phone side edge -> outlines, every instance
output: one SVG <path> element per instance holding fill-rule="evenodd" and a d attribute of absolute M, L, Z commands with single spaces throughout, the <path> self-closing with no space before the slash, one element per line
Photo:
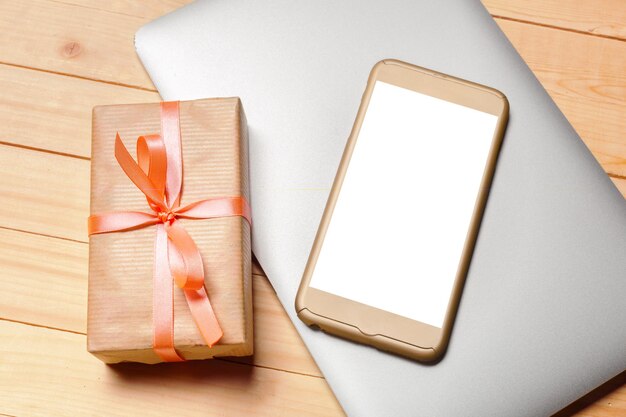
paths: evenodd
<path fill-rule="evenodd" d="M 496 170 L 500 153 L 508 123 L 510 107 L 507 97 L 500 91 L 490 87 L 479 85 L 482 90 L 487 90 L 498 97 L 501 103 L 501 107 L 488 156 L 488 158 L 479 188 L 474 210 L 458 269 L 445 318 L 440 340 L 433 348 L 442 356 L 447 350 L 460 304 L 463 291 L 466 283 L 479 234 Z"/>
<path fill-rule="evenodd" d="M 348 137 L 325 205 L 307 261 L 294 302 L 294 306 L 299 318 L 309 325 L 315 324 L 312 316 L 306 316 L 310 323 L 300 317 L 302 312 L 305 310 L 312 314 L 315 314 L 307 309 L 306 296 L 317 260 L 337 199 L 360 129 L 378 73 L 385 64 L 385 60 L 381 60 L 375 64 L 368 76 L 366 87 L 360 102 L 351 131 Z"/>

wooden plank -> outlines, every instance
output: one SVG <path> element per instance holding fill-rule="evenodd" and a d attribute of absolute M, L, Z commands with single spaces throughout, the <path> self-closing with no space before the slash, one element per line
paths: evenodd
<path fill-rule="evenodd" d="M 76 331 L 84 332 L 86 251 L 84 243 L 65 241 L 13 231 L 1 230 L 0 264 L 6 272 L 1 275 L 2 287 L 7 289 L 0 298 L 1 317 Z M 279 303 L 269 283 L 258 276 L 255 280 L 255 347 L 256 351 L 253 364 L 315 375 L 319 373 Z M 42 172 L 53 177 L 68 178 L 76 168 L 68 165 L 75 162 L 87 166 L 87 161 L 5 146 L 0 155 L 5 156 L 12 151 L 16 153 L 7 157 L 8 162 L 32 158 L 25 166 L 49 165 L 50 169 Z M 43 199 L 38 210 L 55 216 L 54 208 L 58 203 L 47 206 Z M 36 177 L 27 183 L 34 185 L 46 185 L 43 177 Z M 5 219 L 12 213 L 21 213 L 21 210 L 11 210 L 1 216 Z M 10 164 L 0 164 L 10 171 L 15 167 Z M 30 158 L 24 158 L 19 154 L 29 154 Z M 615 180 L 619 184 L 624 184 L 625 180 Z"/>
<path fill-rule="evenodd" d="M 150 20 L 155 19 L 168 13 L 176 9 L 192 2 L 194 0 L 143 0 L 139 2 L 135 0 L 115 0 L 111 1 L 93 0 L 63 0 L 63 3 L 105 11 L 140 17 Z"/>
<path fill-rule="evenodd" d="M 43 69 L 77 76 L 152 89 L 154 88 L 135 53 L 133 41 L 135 31 L 149 20 L 144 18 L 47 0 L 25 0 L 17 2 L 5 1 L 0 3 L 0 28 L 5 28 L 0 39 L 0 62 Z M 53 19 L 55 15 L 63 18 Z"/>
<path fill-rule="evenodd" d="M 575 415 L 575 417 L 624 417 L 626 414 L 626 385 L 623 386 L 609 393 L 604 397 L 591 404 Z M 623 381 L 626 378 L 622 378 Z"/>
<path fill-rule="evenodd" d="M 591 1 L 569 0 L 483 0 L 482 2 L 492 15 L 581 32 L 596 35 L 626 39 L 626 4 L 621 0 L 597 0 Z M 191 2 L 193 0 L 146 0 L 139 3 L 131 0 L 120 0 L 103 2 L 99 0 L 64 0 L 64 3 L 100 10 L 140 17 L 151 20 L 170 12 Z"/>
<path fill-rule="evenodd" d="M 86 250 L 70 244 L 83 245 L 87 242 L 86 227 L 89 199 L 89 161 L 85 160 L 10 146 L 0 145 L 0 175 L 4 180 L 0 182 L 0 195 L 4 196 L 0 211 L 0 227 L 22 230 L 71 240 L 75 242 L 46 241 L 47 237 L 39 237 L 40 241 L 34 242 L 32 235 L 22 234 L 3 241 L 3 255 L 0 264 L 9 269 L 11 273 L 2 275 L 2 280 L 7 279 L 17 293 L 6 292 L 4 303 L 12 302 L 11 314 L 2 317 L 76 331 L 84 331 L 85 293 L 87 263 Z M 264 278 L 255 280 L 255 304 L 257 339 L 264 342 L 256 344 L 256 363 L 266 366 L 315 375 L 319 372 L 281 306 L 270 284 Z M 21 259 L 12 259 L 14 255 L 30 247 L 31 256 Z M 45 271 L 45 275 L 54 275 L 55 279 L 42 284 L 39 271 Z M 77 286 L 76 280 L 83 276 L 82 286 Z M 41 292 L 30 288 L 43 285 Z M 68 274 L 64 268 L 69 268 L 74 273 Z M 12 303 L 21 300 L 19 304 Z"/>
<path fill-rule="evenodd" d="M 622 373 L 563 409 L 552 417 L 616 417 L 626 415 L 626 370 Z"/>
<path fill-rule="evenodd" d="M 0 193 L 2 200 L 0 207 L 0 227 L 15 229 L 81 241 L 87 241 L 86 227 L 89 207 L 89 161 L 43 152 L 18 148 L 0 144 Z"/>
<path fill-rule="evenodd" d="M 146 366 L 129 364 L 109 367 L 102 364 L 86 352 L 84 336 L 8 322 L 0 320 L 0 351 L 0 413 L 15 415 L 98 415 L 96 411 L 105 405 L 110 415 L 128 415 L 141 409 L 143 415 L 155 415 L 159 412 L 169 411 L 169 407 L 189 415 L 218 412 L 225 413 L 220 415 L 240 415 L 254 411 L 254 416 L 269 413 L 307 415 L 342 415 L 323 380 L 300 375 L 256 368 L 249 369 L 220 361 L 204 361 L 185 364 Z M 626 386 L 616 389 L 606 390 L 606 396 L 578 412 L 576 416 L 617 416 L 626 409 Z M 184 400 L 196 405 L 178 409 Z M 164 383 L 170 388 L 175 387 L 175 393 L 167 394 Z M 567 408 L 578 411 L 581 407 L 571 406 Z M 167 399 L 154 403 L 156 397 Z M 2 237 L 15 238 L 15 234 Z"/>
<path fill-rule="evenodd" d="M 0 318 L 29 323 L 81 333 L 86 331 L 87 273 L 88 244 L 59 239 L 0 228 L 0 285 L 3 289 L 0 293 Z"/>
<path fill-rule="evenodd" d="M 65 76 L 4 65 L 0 65 L 0 109 L 0 125 L 4 127 L 0 132 L 0 142 L 11 143 L 85 157 L 90 157 L 91 137 L 91 110 L 95 105 L 149 102 L 160 101 L 159 93 L 128 88 Z"/>
<path fill-rule="evenodd" d="M 497 20 L 504 31 L 608 172 L 615 175 L 624 175 L 624 159 L 626 155 L 626 117 L 626 93 L 623 87 L 626 76 L 626 43 L 503 20 Z M 17 26 L 18 32 L 23 32 L 15 46 L 3 48 L 5 37 L 0 38 L 0 49 L 4 60 L 94 78 L 100 75 L 88 73 L 96 66 L 100 72 L 109 67 L 110 71 L 104 78 L 112 82 L 124 82 L 124 68 L 130 65 L 136 72 L 143 73 L 132 46 L 132 38 L 140 20 L 117 20 L 114 13 L 73 5 L 62 5 L 45 1 L 37 4 L 37 8 L 49 12 L 34 15 L 27 24 Z M 7 92 L 0 102 L 9 105 L 1 117 L 8 122 L 10 132 L 1 134 L 0 140 L 87 157 L 87 145 L 82 138 L 87 131 L 90 119 L 86 114 L 93 104 L 105 102 L 131 102 L 153 100 L 149 94 L 126 92 L 118 86 L 101 85 L 92 91 L 85 89 L 86 81 L 76 80 L 59 81 L 62 77 L 47 74 L 35 77 L 30 71 L 16 69 L 12 71 L 0 68 L 0 84 Z M 108 19 L 107 29 L 123 35 L 124 39 L 118 39 L 116 45 L 129 45 L 116 47 L 117 59 L 112 61 L 107 58 L 108 43 L 94 52 L 94 56 L 82 63 L 45 57 L 51 53 L 36 41 L 42 32 L 55 33 L 47 16 L 51 13 L 60 13 L 72 20 L 83 22 Z M 36 6 L 34 0 L 0 4 L 0 19 L 21 21 L 25 17 L 12 9 Z M 104 25 L 99 25 L 85 34 L 89 39 L 105 37 Z M 29 109 L 36 105 L 42 118 L 32 116 Z M 54 112 L 58 115 L 59 123 L 54 127 Z M 36 53 L 22 53 L 36 47 Z M 81 94 L 67 94 L 68 90 L 81 92 Z M 11 80 L 14 75 L 17 81 L 13 87 Z M 39 18 L 38 24 L 30 22 Z M 18 71 L 27 71 L 20 76 Z"/>
<path fill-rule="evenodd" d="M 3 288 L 9 288 L 1 299 L 2 317 L 76 331 L 84 332 L 86 253 L 85 243 L 61 241 L 47 237 L 17 232 L 3 231 L 0 237 L 2 257 L 0 263 L 8 271 L 1 276 Z M 257 278 L 255 282 L 255 300 L 256 352 L 254 364 L 315 375 L 319 373 L 276 298 L 272 288 L 266 280 Z M 49 187 L 45 177 L 59 178 L 86 177 L 88 173 L 74 174 L 88 166 L 88 161 L 6 146 L 0 148 L 0 157 L 7 158 L 0 166 L 9 172 L 16 172 L 16 166 L 32 167 L 47 166 L 45 170 L 36 170 L 37 175 L 14 188 L 10 186 L 0 192 L 9 196 L 12 190 L 19 191 L 25 187 L 36 195 L 46 195 L 47 188 L 52 190 L 51 197 L 60 193 L 58 187 Z M 2 221 L 13 220 L 6 224 L 25 224 L 24 213 L 39 212 L 48 215 L 41 220 L 42 226 L 54 222 L 55 216 L 61 216 L 67 203 L 57 212 L 58 201 L 43 199 L 32 202 L 24 197 L 16 199 L 15 208 L 21 200 L 27 202 L 18 209 L 10 209 L 1 215 Z M 66 183 L 69 188 L 69 201 L 87 200 L 87 188 L 79 186 L 72 190 L 75 185 L 74 180 Z M 85 212 L 79 218 L 86 216 L 87 208 L 81 208 L 79 203 L 73 210 Z M 80 195 L 82 190 L 82 197 L 72 200 L 72 195 Z M 27 257 L 19 258 L 20 253 L 28 253 Z M 18 180 L 24 175 L 17 172 Z M 66 230 L 71 236 L 72 227 Z M 24 210 L 25 204 L 30 206 L 28 210 Z M 626 181 L 616 180 L 620 185 Z M 10 183 L 3 182 L 0 187 Z"/>
<path fill-rule="evenodd" d="M 626 176 L 626 103 L 626 42 L 588 36 L 505 20 L 498 20 L 499 25 L 546 89 L 583 139 L 594 155 L 610 175 Z"/>
<path fill-rule="evenodd" d="M 322 377 L 322 373 L 316 365 L 282 305 L 278 299 L 274 290 L 266 276 L 253 275 L 253 292 L 255 353 L 253 358 L 236 358 L 239 362 L 246 363 L 310 375 Z"/>
<path fill-rule="evenodd" d="M 2 271 L 0 275 L 0 318 L 86 334 L 88 247 L 86 243 L 65 240 L 0 228 L 0 263 Z M 253 358 L 239 358 L 239 362 L 316 376 L 321 374 L 277 298 L 273 289 L 265 276 L 253 275 L 255 354 Z"/>
<path fill-rule="evenodd" d="M 607 173 L 614 176 L 624 176 L 626 172 L 626 105 L 604 102 L 600 105 L 596 102 L 575 97 L 571 95 L 561 95 L 557 93 L 552 93 L 553 97 L 561 110 Z"/>
<path fill-rule="evenodd" d="M 4 321 L 0 321 L 0 388 L 0 413 L 19 416 L 119 415 L 124 416 L 194 415 L 213 416 L 270 416 L 287 415 L 310 416 L 341 416 L 342 412 L 324 380 L 320 378 L 215 360 L 149 366 L 136 364 L 104 365 L 85 351 L 85 336 Z"/>
<path fill-rule="evenodd" d="M 611 175 L 626 176 L 626 117 L 626 90 L 619 86 L 626 84 L 626 43 L 537 27 L 502 20 L 502 27 L 519 47 L 521 53 L 555 98 L 595 155 Z M 2 152 L 0 170 L 7 180 L 0 183 L 0 190 L 4 191 L 8 202 L 0 210 L 2 226 L 78 240 L 86 241 L 84 218 L 87 214 L 88 162 L 77 160 L 66 162 L 62 157 L 8 150 Z M 34 131 L 40 136 L 53 125 L 54 113 L 62 114 L 72 96 L 62 94 L 58 101 L 52 101 L 44 112 L 48 117 L 29 117 L 29 105 L 46 97 L 33 86 L 29 100 L 12 106 L 0 117 L 13 122 L 11 129 L 17 132 L 27 132 L 13 137 L 15 142 L 29 146 L 44 146 L 53 150 L 73 149 L 78 153 L 84 154 L 85 144 L 78 141 L 76 145 L 67 146 L 67 131 L 49 135 L 42 139 L 33 139 L 29 132 Z M 92 96 L 91 90 L 84 86 L 86 101 L 94 103 L 116 94 L 121 87 L 99 84 Z M 69 126 L 76 131 L 87 132 L 90 120 L 77 115 Z M 590 51 L 587 55 L 602 63 L 601 69 L 588 68 L 586 59 L 576 52 L 580 50 Z M 18 72 L 34 72 L 21 69 L 14 69 Z M 47 74 L 44 78 L 53 77 L 67 78 Z M 129 100 L 135 98 L 134 93 L 127 96 Z M 34 74 L 26 74 L 24 80 Z M 20 96 L 28 95 L 22 90 Z M 553 49 L 554 53 L 546 52 Z"/>
<path fill-rule="evenodd" d="M 259 275 L 266 276 L 266 275 L 258 262 L 258 261 L 254 255 L 253 253 L 252 273 L 253 274 Z"/>
<path fill-rule="evenodd" d="M 2 46 L 4 44 L 5 38 L 0 39 L 0 50 L 4 51 L 1 59 L 7 59 L 4 57 L 13 57 L 13 48 L 21 48 L 27 51 L 36 51 L 34 52 L 44 51 L 43 55 L 31 52 L 27 53 L 22 53 L 22 51 L 18 51 L 18 55 L 22 58 L 24 58 L 24 62 L 36 62 L 43 63 L 43 66 L 50 59 L 54 60 L 54 57 L 48 57 L 46 54 L 52 53 L 44 47 L 39 48 L 39 45 L 31 45 L 34 43 L 43 42 L 47 45 L 51 45 L 55 43 L 49 41 L 48 37 L 41 39 L 36 38 L 38 37 L 27 37 L 28 41 L 21 42 L 24 39 L 15 39 L 20 37 L 18 36 L 13 36 L 7 43 L 8 47 L 4 50 Z M 76 26 L 77 22 L 84 25 L 86 21 L 88 26 L 92 23 L 90 19 L 94 19 L 94 16 L 99 16 L 103 17 L 103 21 L 107 23 L 109 27 L 115 30 L 120 29 L 116 26 L 121 22 L 104 16 L 110 16 L 110 14 L 103 14 L 99 12 L 89 11 L 78 12 L 75 7 L 70 7 L 63 10 L 61 14 L 56 14 L 53 16 L 63 16 L 63 19 L 59 19 L 63 24 L 63 20 L 66 19 L 72 20 L 72 25 Z M 25 28 L 19 26 L 24 19 L 30 19 L 30 15 L 12 15 L 19 20 L 4 19 L 5 15 L 5 10 L 7 6 L 4 4 L 0 4 L 0 27 L 11 27 L 13 31 L 19 31 Z M 59 35 L 54 29 L 55 27 L 45 20 L 50 20 L 49 17 L 46 19 L 39 19 L 37 23 L 43 28 L 40 32 L 44 33 L 48 36 L 53 38 L 59 41 Z M 592 128 L 597 125 L 602 123 L 604 119 L 604 110 L 601 106 L 594 102 L 593 107 L 597 109 L 598 116 L 592 114 L 589 122 L 587 122 Z M 122 14 L 125 13 L 124 8 L 128 5 L 124 5 L 125 2 L 121 0 L 117 1 L 111 1 L 113 2 L 99 3 L 105 5 L 101 7 L 107 7 L 109 12 L 111 11 Z M 127 34 L 125 36 L 121 36 L 115 39 L 120 39 L 124 38 L 124 42 L 128 42 L 132 43 L 132 35 L 136 29 L 131 26 L 133 25 L 127 25 L 128 21 L 121 21 L 122 29 L 127 27 L 126 32 L 119 32 Z M 61 72 L 66 72 L 71 73 L 72 68 L 70 65 L 66 65 L 69 71 L 62 71 L 66 67 L 62 65 L 63 63 L 57 60 L 55 65 L 57 69 L 52 68 L 48 68 L 44 66 L 40 67 L 45 70 L 49 70 Z M 85 394 L 85 401 L 91 403 L 93 399 L 90 397 L 98 396 L 100 393 L 100 391 L 91 391 L 90 393 L 86 393 L 80 392 L 79 395 L 74 395 L 74 398 L 71 399 L 75 401 L 75 398 L 83 398 L 81 394 Z M 577 85 L 571 85 L 570 87 L 573 93 L 569 96 L 575 109 L 578 108 L 577 101 L 581 101 L 577 97 Z M 26 6 L 42 7 L 49 11 L 51 9 L 45 7 L 45 2 L 37 3 L 33 0 L 26 0 L 21 4 L 26 4 Z M 89 74 L 92 74 L 91 70 L 88 65 L 84 65 L 82 69 L 86 72 L 75 74 L 84 77 L 89 77 Z M 56 139 L 52 138 L 48 138 L 50 143 L 53 143 L 57 140 L 63 141 L 68 139 L 65 133 L 59 135 Z M 77 2 L 77 6 L 86 9 L 84 6 L 86 3 L 87 5 L 91 4 L 91 7 L 96 7 L 94 1 L 88 0 L 85 2 Z M 127 65 L 129 60 L 133 59 L 121 57 L 115 65 Z M 40 143 L 30 144 L 26 143 L 25 146 L 43 147 L 47 146 L 45 141 L 38 142 Z M 87 28 L 87 32 L 91 30 L 92 38 L 100 36 L 97 30 L 93 31 L 93 24 L 91 27 Z M 624 194 L 624 184 L 623 180 L 613 179 L 616 183 L 621 189 Z M 131 12 L 126 14 L 145 17 L 149 15 L 149 12 L 142 16 L 140 12 Z M 109 75 L 111 75 L 111 80 L 114 82 L 120 82 L 115 79 L 116 75 L 115 71 L 111 71 Z M 68 48 L 68 52 L 70 56 L 76 52 L 75 46 Z M 20 408 L 20 413 L 13 413 L 20 415 L 24 413 L 29 414 L 28 407 L 24 409 Z M 618 127 L 621 126 L 621 131 L 618 131 L 618 137 L 624 137 L 623 132 L 624 132 L 623 125 L 618 125 Z M 580 129 L 577 125 L 572 119 L 572 117 L 577 117 L 568 113 L 568 117 L 572 121 L 577 129 Z M 33 81 L 32 90 L 37 90 L 42 85 L 37 85 Z M 67 94 L 63 97 L 59 97 L 59 101 L 70 98 L 72 95 Z M 28 207 L 37 207 L 37 204 L 29 202 L 25 204 Z M 611 59 L 615 58 L 608 55 L 600 61 L 602 61 Z M 26 117 L 28 114 L 28 103 L 25 107 L 24 114 Z M 66 382 L 58 377 L 59 384 L 57 385 L 61 385 Z M 124 47 L 124 51 L 128 52 L 130 50 L 132 53 L 132 48 L 128 48 Z M 43 370 L 47 367 L 47 363 L 40 365 Z M 0 192 L 6 191 L 1 188 L 5 185 L 0 183 Z M 589 68 L 590 63 L 588 61 L 583 68 Z M 4 148 L 0 148 L 0 157 L 4 152 Z M 119 398 L 110 398 L 109 401 L 117 401 Z M 216 378 L 216 382 L 220 383 L 222 377 L 218 377 L 220 378 Z M 4 26 L 5 22 L 9 22 L 12 24 L 9 26 Z M 34 158 L 36 161 L 33 162 L 39 162 L 42 160 L 39 158 Z M 100 55 L 103 60 L 108 55 Z M 619 113 L 621 111 L 619 107 L 615 110 Z M 25 251 L 30 246 L 23 246 Z M 86 15 L 89 19 L 85 20 L 82 20 Z M 71 2 L 75 0 L 63 0 L 67 2 Z M 153 4 L 145 7 L 148 8 L 153 7 Z M 31 125 L 25 124 L 23 125 L 28 128 Z M 46 378 L 38 378 L 45 382 Z M 0 214 L 5 215 L 7 212 L 0 212 Z M 77 413 L 80 414 L 89 414 L 89 411 L 84 413 Z M 268 284 L 267 288 L 269 292 L 271 290 Z M 304 395 L 311 395 L 311 393 L 306 393 L 305 391 Z M 0 404 L 3 404 L 7 401 L 0 401 Z M 29 21 L 28 24 L 33 26 L 33 23 Z M 585 112 L 585 109 L 581 110 L 581 114 Z M 233 397 L 234 401 L 238 401 L 236 397 Z M 612 150 L 609 155 L 615 154 Z M 60 170 L 52 170 L 52 172 L 57 172 Z M 97 59 L 93 61 L 97 64 L 98 60 Z M 70 177 L 73 178 L 71 171 L 70 172 Z M 4 266 L 4 260 L 0 263 Z M 87 377 L 93 377 L 94 373 Z M 0 412 L 4 411 L 0 406 Z M 119 9 L 114 8 L 121 5 Z M 14 24 L 14 22 L 19 22 L 20 24 Z M 22 120 L 19 124 L 25 123 Z M 45 194 L 46 198 L 48 197 L 48 194 Z M 92 414 L 97 414 L 96 412 L 92 412 Z M 81 15 L 76 18 L 77 14 Z M 602 48 L 603 44 L 598 47 Z M 606 74 L 602 74 L 603 78 Z M 4 162 L 3 158 L 0 162 Z M 0 390 L 0 398 L 2 395 Z M 60 109 L 64 106 L 59 106 Z M 257 334 L 260 334 L 259 331 L 257 331 Z M 6 337 L 1 339 L 6 340 Z M 115 386 L 111 389 L 116 389 Z M 83 16 L 80 14 L 84 12 Z M 586 98 L 582 101 L 588 100 Z M 146 2 L 142 2 L 142 5 Z M 552 35 L 548 35 L 549 38 Z M 89 39 L 87 36 L 85 39 Z M 29 61 L 30 58 L 33 61 Z M 72 61 L 70 64 L 74 64 Z M 53 115 L 53 112 L 49 113 Z M 613 119 L 612 115 L 610 119 Z M 591 132 L 594 132 L 593 128 Z M 57 136 L 56 132 L 54 136 Z M 57 148 L 56 151 L 60 151 Z M 61 150 L 60 152 L 66 152 Z M 254 303 L 257 303 L 256 299 Z M 261 343 L 265 343 L 265 339 L 264 341 Z M 261 346 L 258 343 L 257 346 Z M 0 365 L 1 363 L 4 361 L 0 361 Z M 90 374 L 88 371 L 86 374 Z M 201 395 L 205 395 L 202 392 Z M 558 104 L 561 105 L 560 101 Z M 278 305 L 277 302 L 274 304 Z M 255 390 L 252 394 L 254 395 Z M 250 414 L 248 409 L 248 414 Z M 548 32 L 549 34 L 552 32 Z M 57 68 L 61 68 L 60 70 Z M 33 262 L 34 264 L 37 262 Z M 19 368 L 20 370 L 23 368 Z M 66 414 L 65 412 L 62 414 Z M 152 3 L 153 1 L 149 2 Z M 133 56 L 134 58 L 134 51 Z M 256 280 L 255 283 L 256 286 Z M 12 293 L 8 292 L 10 294 Z M 270 326 L 274 330 L 274 329 Z"/>
<path fill-rule="evenodd" d="M 492 15 L 498 16 L 566 29 L 594 35 L 606 36 L 626 40 L 626 3 L 622 0 L 596 0 L 590 1 L 568 0 L 481 0 Z"/>
<path fill-rule="evenodd" d="M 626 178 L 618 178 L 612 177 L 611 179 L 621 193 L 626 199 Z"/>

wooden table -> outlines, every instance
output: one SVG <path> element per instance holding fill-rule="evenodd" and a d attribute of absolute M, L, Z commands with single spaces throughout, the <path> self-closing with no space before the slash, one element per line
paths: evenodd
<path fill-rule="evenodd" d="M 108 415 L 337 416 L 343 413 L 259 267 L 254 274 L 255 356 L 251 359 L 225 359 L 181 364 L 105 366 L 86 352 L 87 250 L 86 221 L 88 210 L 91 107 L 100 104 L 159 101 L 159 96 L 135 55 L 132 35 L 143 24 L 188 2 L 184 0 L 0 0 L 0 271 L 0 416 Z M 485 5 L 584 140 L 621 192 L 626 196 L 626 2 L 618 0 L 487 0 Z M 609 416 L 626 415 L 626 389 L 624 373 L 564 411 L 562 415 Z"/>

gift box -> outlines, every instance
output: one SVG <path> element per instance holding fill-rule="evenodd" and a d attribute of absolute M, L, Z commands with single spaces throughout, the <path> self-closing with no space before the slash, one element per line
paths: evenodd
<path fill-rule="evenodd" d="M 93 110 L 89 271 L 88 321 L 87 336 L 88 351 L 107 363 L 127 361 L 150 363 L 228 356 L 244 356 L 253 354 L 250 233 L 247 126 L 239 98 L 217 98 L 192 101 L 146 104 L 99 106 Z"/>

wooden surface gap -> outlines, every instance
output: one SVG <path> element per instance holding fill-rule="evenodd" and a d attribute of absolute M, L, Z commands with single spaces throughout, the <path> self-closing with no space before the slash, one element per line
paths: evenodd
<path fill-rule="evenodd" d="M 84 76 L 82 75 L 42 68 L 30 66 L 4 61 L 0 61 L 0 65 L 29 70 L 73 78 L 95 82 L 138 90 L 157 93 L 159 92 L 154 88 L 149 88 L 136 85 L 113 81 Z M 59 4 L 65 4 L 64 2 Z"/>
<path fill-rule="evenodd" d="M 617 174 L 611 173 L 606 174 L 611 178 L 620 179 L 626 179 L 626 175 Z"/>
<path fill-rule="evenodd" d="M 83 156 L 62 152 L 39 147 L 24 145 L 22 144 L 9 142 L 0 140 L 0 145 L 4 145 L 23 149 L 28 150 L 47 153 L 61 156 L 80 159 L 89 161 L 92 158 Z"/>
<path fill-rule="evenodd" d="M 235 416 L 254 415 L 268 417 L 292 415 L 317 417 L 343 415 L 324 379 L 216 360 L 196 361 L 178 364 L 162 364 L 151 366 L 129 363 L 106 366 L 85 351 L 85 336 L 0 321 L 0 339 L 9 342 L 0 344 L 0 407 L 2 412 L 11 415 L 45 416 L 102 415 L 102 411 L 114 416 L 141 415 L 150 416 L 173 415 Z"/>
<path fill-rule="evenodd" d="M 298 375 L 315 378 L 324 379 L 323 375 L 319 375 L 303 372 L 294 371 L 265 365 L 261 365 L 250 362 L 247 361 L 245 357 L 237 358 L 236 357 L 228 358 L 221 357 L 213 359 L 231 363 L 254 366 L 259 368 L 288 373 Z"/>
<path fill-rule="evenodd" d="M 324 379 L 322 376 L 318 375 L 278 368 L 269 366 L 261 365 L 246 361 L 246 358 L 220 358 L 211 359 L 244 366 L 251 366 L 271 370 L 312 377 Z M 57 331 L 66 332 L 87 337 L 85 333 L 56 327 L 49 326 L 1 317 L 0 316 L 0 321 L 4 321 L 12 323 L 40 328 Z"/>
<path fill-rule="evenodd" d="M 72 242 L 83 244 L 88 244 L 88 242 L 86 241 L 79 240 L 60 236 L 31 231 L 18 228 L 14 228 L 6 226 L 1 226 L 0 224 L 0 229 L 29 234 L 31 235 L 40 236 Z M 87 216 L 84 221 L 87 222 Z"/>
<path fill-rule="evenodd" d="M 46 0 L 50 2 L 58 4 L 71 7 L 78 7 L 90 10 L 94 10 L 99 12 L 103 12 L 120 15 L 120 16 L 135 17 L 139 17 L 133 14 L 125 13 L 118 11 L 100 7 L 96 7 L 74 2 L 67 2 L 59 0 Z"/>
<path fill-rule="evenodd" d="M 256 364 L 250 361 L 250 357 L 244 357 L 238 358 L 234 357 L 230 358 L 226 357 L 212 358 L 212 360 L 221 361 L 243 366 L 249 366 L 281 372 L 323 379 L 325 378 L 323 376 L 305 372 L 294 371 L 265 365 Z M 33 327 L 64 332 L 84 336 L 86 337 L 86 333 L 55 327 L 17 320 L 1 317 L 0 316 L 0 321 L 4 321 L 21 325 L 31 326 Z"/>
<path fill-rule="evenodd" d="M 43 325 L 19 320 L 11 319 L 4 317 L 0 317 L 0 321 L 4 321 L 17 324 L 30 326 L 40 328 L 51 330 L 64 332 L 79 335 L 86 336 L 85 332 L 80 332 L 72 330 L 61 328 Z"/>
<path fill-rule="evenodd" d="M 582 30 L 560 26 L 550 24 L 546 23 L 537 22 L 516 18 L 501 15 L 491 14 L 492 17 L 497 20 L 504 20 L 518 23 L 531 25 L 546 28 L 580 34 L 588 36 L 596 37 L 610 40 L 614 40 L 622 42 L 626 42 L 626 39 L 615 36 L 598 33 L 594 33 Z"/>
<path fill-rule="evenodd" d="M 0 288 L 0 358 L 0 417 L 91 415 L 107 414 L 156 416 L 176 414 L 222 416 L 339 416 L 343 413 L 257 262 L 253 269 L 255 355 L 247 358 L 227 358 L 153 367 L 125 364 L 116 368 L 105 366 L 85 351 L 88 252 L 86 222 L 89 212 L 89 169 L 91 150 L 91 111 L 95 105 L 158 102 L 160 97 L 136 55 L 132 37 L 146 23 L 192 1 L 188 0 L 26 0 L 0 3 L 0 120 L 5 129 L 0 135 L 0 172 L 6 181 L 0 181 Z M 626 196 L 626 77 L 626 9 L 624 0 L 482 0 L 489 12 L 589 147 L 622 195 Z M 626 407 L 625 373 L 560 412 L 557 416 L 622 416 Z"/>
<path fill-rule="evenodd" d="M 86 334 L 86 324 L 88 245 L 84 242 L 79 242 L 0 228 L 0 263 L 2 270 L 0 277 L 0 317 L 8 319 L 7 323 L 34 324 L 42 329 L 71 330 L 66 334 Z M 290 373 L 321 377 L 321 373 L 308 353 L 286 313 L 277 298 L 274 289 L 255 261 L 253 268 L 254 327 L 255 347 L 254 356 L 238 359 L 242 363 L 254 364 L 271 369 L 282 369 Z M 84 215 L 79 215 L 82 225 L 87 215 L 86 210 Z"/>

